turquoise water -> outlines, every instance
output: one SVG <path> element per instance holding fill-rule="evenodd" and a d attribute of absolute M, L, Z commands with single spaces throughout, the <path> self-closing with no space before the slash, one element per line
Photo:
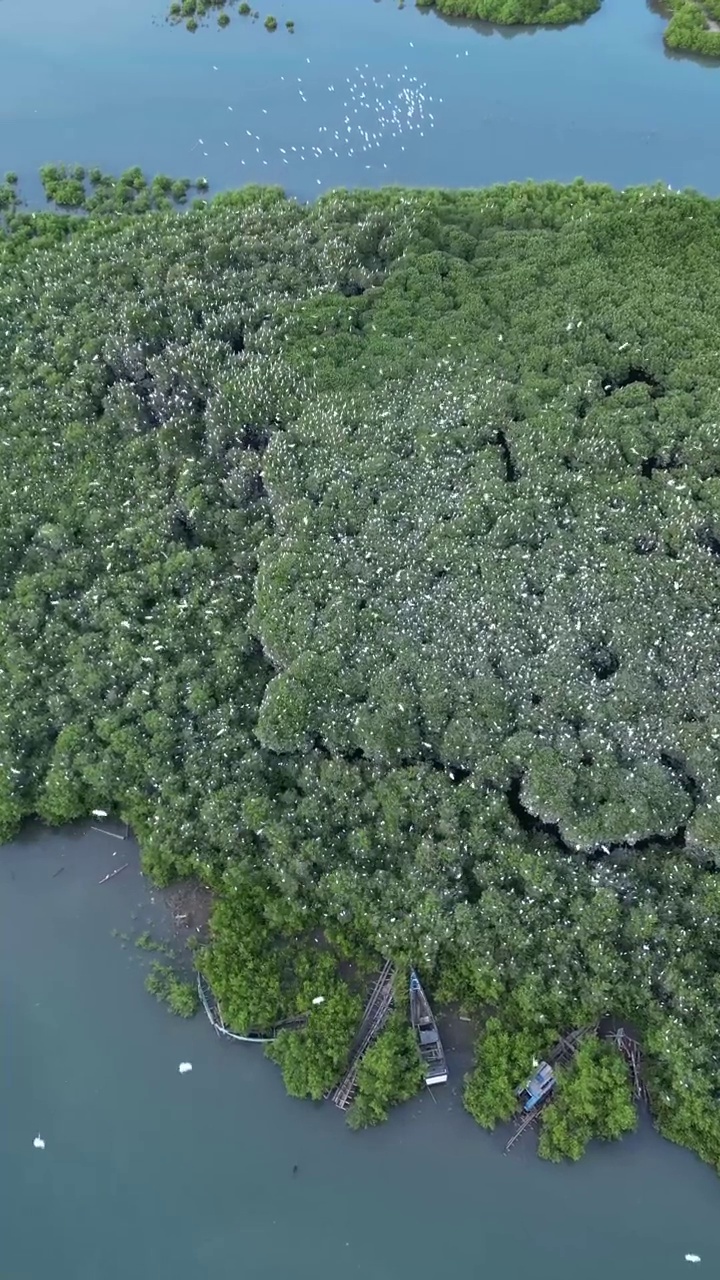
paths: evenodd
<path fill-rule="evenodd" d="M 466 1058 L 450 1051 L 451 1084 L 400 1110 L 382 1130 L 353 1136 L 334 1107 L 293 1102 L 284 1095 L 279 1075 L 256 1047 L 220 1043 L 202 1016 L 187 1024 L 166 1014 L 141 988 L 148 958 L 111 935 L 162 927 L 163 911 L 134 866 L 101 886 L 101 876 L 127 858 L 127 849 L 92 831 L 49 833 L 31 827 L 20 841 L 0 850 L 0 961 L 3 1041 L 0 1062 L 1 1276 L 6 1280 L 259 1280 L 434 1280 L 445 1274 L 466 1280 L 561 1280 L 581 1273 L 583 1280 L 669 1280 L 687 1273 L 686 1252 L 700 1255 L 705 1274 L 716 1275 L 720 1258 L 720 1192 L 716 1176 L 687 1152 L 660 1141 L 647 1127 L 617 1147 L 598 1147 L 580 1166 L 547 1167 L 532 1156 L 532 1141 L 503 1158 L 503 1136 L 483 1134 L 463 1111 L 458 1095 Z M 179 1075 L 179 1062 L 192 1062 L 192 1073 Z M 46 1142 L 44 1151 L 32 1147 L 38 1131 Z"/>
<path fill-rule="evenodd" d="M 75 161 L 116 171 L 133 164 L 192 177 L 204 173 L 215 189 L 253 180 L 277 182 L 304 198 L 337 185 L 478 185 L 511 179 L 584 177 L 624 185 L 658 180 L 720 192 L 716 123 L 720 115 L 720 68 L 666 56 L 662 43 L 663 20 L 642 0 L 605 0 L 601 11 L 580 27 L 509 34 L 443 20 L 408 3 L 402 11 L 390 0 L 269 0 L 260 10 L 296 20 L 296 34 L 270 33 L 234 12 L 229 29 L 219 30 L 213 18 L 194 35 L 164 23 L 165 0 L 128 0 L 99 7 L 91 0 L 2 0 L 0 7 L 0 122 L 3 167 L 17 169 L 30 196 L 37 167 L 49 161 Z M 337 157 L 327 149 L 336 131 L 345 137 L 347 116 L 384 136 L 371 153 L 342 146 Z M 393 134 L 390 124 L 394 107 L 408 113 L 402 91 L 425 93 L 425 124 Z M 362 87 L 359 74 L 382 85 L 367 97 L 383 105 L 354 113 Z"/>

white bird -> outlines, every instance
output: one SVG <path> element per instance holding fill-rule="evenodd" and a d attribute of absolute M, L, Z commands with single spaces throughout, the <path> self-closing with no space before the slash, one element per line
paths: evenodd
<path fill-rule="evenodd" d="M 38 1135 L 34 1138 L 33 1143 L 34 1148 L 39 1149 L 45 1149 L 45 1141 L 38 1132 Z"/>

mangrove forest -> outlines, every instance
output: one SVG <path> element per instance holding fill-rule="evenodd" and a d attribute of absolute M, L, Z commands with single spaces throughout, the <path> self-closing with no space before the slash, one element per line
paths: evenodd
<path fill-rule="evenodd" d="M 10 840 L 28 816 L 59 825 L 105 810 L 132 824 L 148 875 L 161 884 L 192 874 L 214 890 L 210 937 L 196 956 L 229 1025 L 241 1034 L 295 1019 L 268 1047 L 293 1094 L 321 1098 L 342 1074 L 362 1006 L 363 985 L 385 958 L 419 969 L 437 1004 L 455 1002 L 477 1025 L 477 1067 L 466 1084 L 466 1106 L 486 1126 L 510 1117 L 517 1087 L 566 1031 L 610 1019 L 631 1026 L 643 1050 L 646 1094 L 658 1128 L 720 1169 L 720 943 L 720 716 L 717 697 L 720 600 L 720 202 L 659 187 L 617 191 L 584 183 L 512 185 L 473 192 L 336 191 L 305 207 L 272 188 L 246 188 L 177 210 L 191 183 L 147 182 L 131 170 L 121 183 L 57 167 L 43 175 L 49 197 L 76 212 L 25 212 L 10 173 L 0 216 L 0 416 L 0 837 Z M 629 1130 L 635 1121 L 628 1069 L 609 1041 L 584 1044 L 542 1119 L 540 1151 L 554 1160 Z M 422 1082 L 400 999 L 397 1014 L 364 1062 L 351 1124 L 374 1123 Z M 196 1005 L 159 965 L 149 985 L 184 1014 Z"/>
<path fill-rule="evenodd" d="M 479 20 L 503 26 L 562 26 L 585 20 L 601 8 L 603 0 L 415 0 L 417 7 L 423 9 L 434 9 L 443 16 Z M 668 19 L 663 38 L 667 48 L 680 52 L 692 53 L 720 59 L 720 0 L 661 0 L 660 11 Z M 644 0 L 635 0 L 639 5 Z"/>

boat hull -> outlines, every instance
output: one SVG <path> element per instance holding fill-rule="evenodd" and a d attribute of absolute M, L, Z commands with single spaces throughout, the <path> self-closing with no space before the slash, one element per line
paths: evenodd
<path fill-rule="evenodd" d="M 411 1021 L 417 1040 L 419 1052 L 425 1068 L 425 1084 L 431 1086 L 446 1083 L 448 1078 L 446 1059 L 436 1022 L 424 991 L 416 973 L 412 970 L 410 980 L 410 1005 Z"/>

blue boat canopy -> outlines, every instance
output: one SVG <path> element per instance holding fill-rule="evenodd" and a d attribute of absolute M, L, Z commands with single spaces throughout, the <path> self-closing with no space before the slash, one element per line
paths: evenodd
<path fill-rule="evenodd" d="M 520 1092 L 527 1095 L 523 1107 L 524 1111 L 529 1111 L 550 1092 L 556 1081 L 552 1067 L 543 1061 L 539 1066 L 537 1071 Z"/>

